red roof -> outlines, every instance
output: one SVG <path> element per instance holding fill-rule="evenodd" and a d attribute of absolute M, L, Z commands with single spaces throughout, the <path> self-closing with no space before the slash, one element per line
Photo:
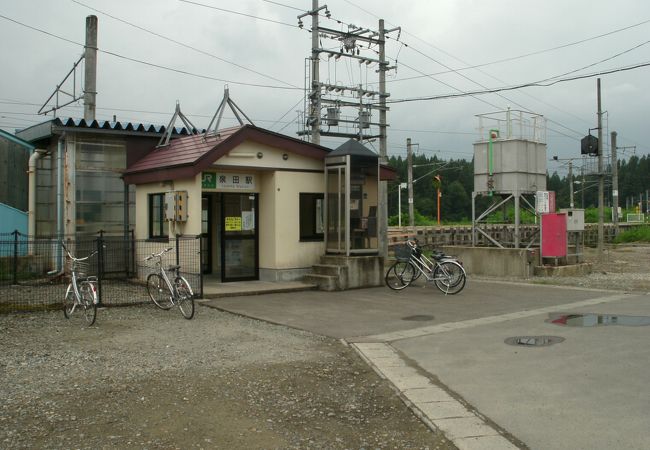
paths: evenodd
<path fill-rule="evenodd" d="M 124 174 L 125 182 L 129 184 L 139 184 L 186 178 L 191 178 L 211 167 L 214 162 L 245 141 L 253 141 L 322 161 L 331 151 L 330 149 L 251 125 L 247 124 L 242 126 L 224 129 L 215 134 L 208 135 L 202 134 L 179 137 L 173 140 L 166 146 L 156 148 L 141 159 L 128 167 Z M 381 179 L 395 179 L 395 170 L 386 166 L 381 166 Z"/>

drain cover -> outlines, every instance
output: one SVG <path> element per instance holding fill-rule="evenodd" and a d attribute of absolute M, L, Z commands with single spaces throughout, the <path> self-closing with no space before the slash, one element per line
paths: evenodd
<path fill-rule="evenodd" d="M 563 337 L 555 336 L 517 336 L 505 339 L 504 343 L 511 345 L 527 347 L 538 347 L 549 346 L 558 343 L 562 342 L 565 340 Z"/>
<path fill-rule="evenodd" d="M 434 316 L 428 315 L 415 315 L 411 316 L 403 317 L 402 320 L 409 321 L 429 321 L 434 319 Z"/>

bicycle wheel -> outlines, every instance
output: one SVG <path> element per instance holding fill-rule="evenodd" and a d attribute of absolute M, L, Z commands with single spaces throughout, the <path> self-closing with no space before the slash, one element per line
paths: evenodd
<path fill-rule="evenodd" d="M 450 260 L 446 260 L 437 265 L 434 271 L 434 282 L 437 288 L 443 293 L 453 295 L 459 292 L 464 288 L 466 281 L 466 275 L 462 266 L 457 262 Z"/>
<path fill-rule="evenodd" d="M 186 319 L 192 319 L 194 312 L 194 296 L 191 287 L 185 278 L 178 276 L 174 281 L 176 290 L 178 297 L 178 305 L 181 312 Z"/>
<path fill-rule="evenodd" d="M 75 296 L 73 287 L 71 282 L 67 288 L 63 303 L 63 312 L 66 319 L 70 319 L 75 309 Z"/>
<path fill-rule="evenodd" d="M 83 282 L 79 288 L 81 300 L 81 305 L 83 308 L 85 318 L 88 326 L 91 326 L 95 323 L 97 311 L 97 294 L 96 287 L 92 283 L 88 282 Z"/>
<path fill-rule="evenodd" d="M 391 289 L 396 290 L 400 290 L 405 288 L 415 279 L 416 269 L 413 264 L 407 261 L 397 261 L 387 270 L 385 277 L 385 284 Z"/>
<path fill-rule="evenodd" d="M 159 308 L 165 310 L 169 310 L 174 305 L 172 293 L 164 279 L 158 273 L 152 273 L 147 278 L 147 290 L 150 297 L 154 304 Z"/>

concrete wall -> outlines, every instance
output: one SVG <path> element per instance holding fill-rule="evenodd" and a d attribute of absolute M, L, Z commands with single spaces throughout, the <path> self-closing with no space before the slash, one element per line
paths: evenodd
<path fill-rule="evenodd" d="M 498 248 L 476 247 L 443 246 L 442 250 L 449 255 L 453 255 L 459 258 L 469 276 L 476 275 L 503 277 L 528 278 L 534 276 L 534 267 L 539 265 L 539 251 L 536 249 L 531 250 L 523 249 L 504 249 Z"/>

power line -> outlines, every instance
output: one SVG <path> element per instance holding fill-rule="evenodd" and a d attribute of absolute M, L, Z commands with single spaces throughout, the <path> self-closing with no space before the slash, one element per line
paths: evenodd
<path fill-rule="evenodd" d="M 297 87 L 283 80 L 271 76 L 231 61 L 179 41 L 150 30 L 100 10 L 85 4 L 77 0 L 71 0 L 71 1 L 89 9 L 118 21 L 155 36 L 168 41 L 210 57 L 242 69 L 272 80 L 294 87 Z"/>
<path fill-rule="evenodd" d="M 294 10 L 302 12 L 305 12 L 305 10 L 297 7 L 291 6 L 274 1 L 270 0 L 261 0 L 264 2 L 272 4 Z"/>
<path fill-rule="evenodd" d="M 448 71 L 437 72 L 429 75 L 435 76 L 455 72 L 464 71 L 516 60 L 561 49 L 580 44 L 607 36 L 649 23 L 650 19 L 631 25 L 598 35 L 561 45 L 516 56 L 510 57 L 475 65 L 468 65 L 465 67 L 446 70 Z M 404 34 L 408 34 L 435 49 L 461 62 L 466 63 L 440 48 L 432 45 L 416 36 L 404 30 Z M 406 81 L 424 77 L 422 76 L 418 76 L 389 80 L 392 82 Z"/>
<path fill-rule="evenodd" d="M 129 57 L 113 52 L 97 48 L 97 51 L 108 55 L 140 64 L 172 72 L 204 79 L 238 85 L 253 87 L 267 88 L 285 90 L 304 90 L 298 87 L 282 86 L 268 85 L 244 82 L 224 79 L 206 75 L 199 74 L 179 69 L 169 67 Z M 84 48 L 84 44 L 79 43 L 18 21 L 0 14 L 0 18 L 4 19 L 30 29 Z"/>
<path fill-rule="evenodd" d="M 387 100 L 386 103 L 399 103 L 419 101 L 426 101 L 462 97 L 487 94 L 512 90 L 516 90 L 528 87 L 547 87 L 564 82 L 595 77 L 614 73 L 627 71 L 650 66 L 650 62 L 645 62 L 598 72 L 594 73 L 559 79 L 553 81 L 548 83 L 532 82 L 513 86 L 482 90 L 469 92 L 416 97 L 392 100 Z"/>
<path fill-rule="evenodd" d="M 434 49 L 435 49 L 449 56 L 467 66 L 470 66 L 470 64 L 443 50 L 427 42 L 415 35 L 404 30 L 404 34 L 410 35 Z M 648 23 L 650 19 L 643 22 L 606 33 L 603 34 L 596 37 L 585 39 L 570 44 L 571 45 L 608 35 Z M 583 119 L 578 117 L 559 108 L 522 91 L 522 95 L 526 95 L 559 111 L 576 117 L 582 121 Z M 576 134 L 581 135 L 581 133 L 571 129 L 559 123 L 547 118 L 547 121 L 554 123 Z M 372 13 L 362 8 L 348 0 L 344 1 L 371 15 L 378 17 Z M 491 75 L 484 71 L 480 70 L 479 71 L 504 84 L 504 81 Z M 512 100 L 502 96 L 506 100 L 519 106 L 526 110 L 529 109 Z M 449 72 L 441 72 L 444 73 L 454 72 L 458 74 L 459 69 L 453 69 L 443 65 L 449 69 Z M 569 46 L 569 43 L 558 47 L 559 48 Z M 484 88 L 486 87 L 470 79 L 478 85 Z M 408 44 L 403 43 L 404 46 L 408 47 Z M 552 130 L 562 134 L 564 134 L 556 130 Z M 439 62 L 431 58 L 435 62 L 439 63 Z M 480 67 L 479 65 L 474 67 Z M 541 53 L 545 51 L 540 51 Z"/>
<path fill-rule="evenodd" d="M 243 16 L 273 23 L 291 27 L 294 28 L 298 28 L 297 24 L 291 24 L 284 22 L 274 20 L 252 15 L 223 8 L 217 7 L 196 2 L 188 0 L 178 0 L 182 2 L 195 5 L 220 11 Z"/>

